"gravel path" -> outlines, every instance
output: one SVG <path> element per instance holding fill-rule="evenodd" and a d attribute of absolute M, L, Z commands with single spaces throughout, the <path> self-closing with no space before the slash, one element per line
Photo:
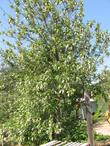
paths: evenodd
<path fill-rule="evenodd" d="M 107 121 L 103 121 L 101 122 L 100 122 L 95 125 L 94 126 L 94 132 L 95 130 L 97 134 L 106 135 L 110 135 L 110 125 Z"/>

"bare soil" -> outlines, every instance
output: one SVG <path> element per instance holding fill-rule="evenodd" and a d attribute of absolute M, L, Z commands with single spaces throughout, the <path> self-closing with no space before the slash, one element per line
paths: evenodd
<path fill-rule="evenodd" d="M 103 135 L 107 136 L 105 135 L 109 136 L 110 134 L 110 125 L 106 120 L 102 120 L 104 121 L 101 121 L 94 125 L 94 131 L 98 134 Z M 107 141 L 97 142 L 96 141 L 96 146 L 110 146 L 110 140 L 105 140 Z"/>
<path fill-rule="evenodd" d="M 110 135 L 110 124 L 106 121 L 104 121 L 106 120 L 102 121 L 94 125 L 94 130 L 97 134 L 106 135 Z"/>

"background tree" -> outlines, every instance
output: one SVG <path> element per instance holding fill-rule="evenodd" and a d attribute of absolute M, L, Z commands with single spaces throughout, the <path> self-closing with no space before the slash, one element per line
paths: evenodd
<path fill-rule="evenodd" d="M 109 87 L 110 83 L 110 79 L 109 74 L 110 76 L 110 70 L 105 68 L 101 73 L 100 76 L 100 80 L 98 84 L 99 88 L 100 86 L 101 92 L 100 91 L 99 89 L 100 94 L 101 93 L 102 93 L 102 97 L 103 99 L 102 100 L 106 99 L 105 100 L 105 104 L 101 104 L 100 101 L 100 96 L 97 97 L 96 95 L 98 101 L 100 104 L 99 103 L 100 111 L 104 112 L 108 110 L 108 106 L 110 103 L 110 85 Z"/>
<path fill-rule="evenodd" d="M 4 90 L 6 93 L 5 98 L 10 96 L 13 101 L 9 107 L 11 116 L 9 116 L 7 121 L 3 124 L 10 133 L 10 139 L 23 144 L 27 143 L 29 145 L 36 144 L 38 145 L 44 142 L 56 138 L 58 134 L 60 139 L 80 140 L 85 138 L 80 132 L 81 123 L 76 114 L 79 102 L 83 94 L 84 90 L 91 90 L 91 85 L 94 80 L 96 80 L 96 74 L 98 65 L 103 62 L 104 56 L 109 54 L 107 50 L 110 39 L 109 33 L 101 30 L 100 25 L 95 23 L 94 21 L 87 21 L 85 24 L 83 20 L 84 15 L 83 6 L 83 2 L 74 0 L 33 0 L 15 0 L 10 3 L 10 7 L 14 10 L 14 14 L 8 16 L 8 23 L 9 27 L 8 30 L 1 33 L 4 37 L 3 42 L 7 45 L 7 49 L 1 51 L 1 58 L 4 64 L 4 71 L 1 71 L 0 84 L 1 96 L 4 97 Z"/>

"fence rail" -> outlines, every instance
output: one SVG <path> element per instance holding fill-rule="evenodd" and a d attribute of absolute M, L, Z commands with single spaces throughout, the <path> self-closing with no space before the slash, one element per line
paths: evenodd
<path fill-rule="evenodd" d="M 67 141 L 63 142 L 55 140 L 52 141 L 46 144 L 40 145 L 43 146 L 89 146 L 89 144 L 85 143 L 84 144 L 76 142 L 65 142 Z"/>

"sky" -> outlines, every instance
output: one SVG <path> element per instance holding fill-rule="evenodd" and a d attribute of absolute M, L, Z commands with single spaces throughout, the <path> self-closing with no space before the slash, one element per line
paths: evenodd
<path fill-rule="evenodd" d="M 107 30 L 110 32 L 110 0 L 84 0 L 84 4 L 85 18 L 83 19 L 88 20 L 94 20 L 100 24 L 102 29 Z M 103 66 L 102 65 L 100 69 L 102 69 L 105 64 L 106 65 L 110 67 L 110 56 L 109 58 L 105 58 L 105 61 Z"/>
<path fill-rule="evenodd" d="M 110 17 L 109 19 L 110 15 L 110 0 L 84 0 L 84 9 L 85 15 L 84 19 L 85 21 L 88 20 L 94 20 L 100 24 L 102 29 L 107 30 L 105 29 L 109 30 L 110 33 Z M 8 13 L 12 13 L 12 12 L 9 8 L 8 4 L 8 0 L 0 0 L 1 1 L 0 6 L 1 7 Z M 104 65 L 108 65 L 110 68 L 110 56 L 109 58 L 105 58 L 105 60 Z M 1 46 L 2 46 L 1 42 L 0 45 Z M 103 67 L 104 66 L 100 67 L 103 68 Z M 5 27 L 7 26 L 6 24 Z"/>

